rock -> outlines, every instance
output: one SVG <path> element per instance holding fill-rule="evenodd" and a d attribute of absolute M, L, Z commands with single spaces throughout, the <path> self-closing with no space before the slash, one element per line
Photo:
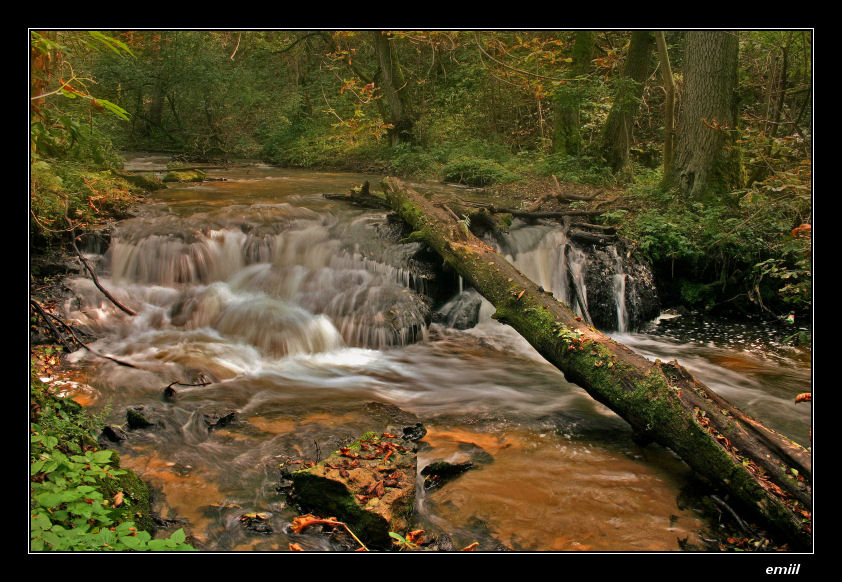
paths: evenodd
<path fill-rule="evenodd" d="M 145 176 L 141 174 L 136 174 L 129 172 L 113 171 L 114 174 L 122 178 L 129 183 L 135 186 L 143 189 L 147 191 L 152 191 L 166 188 L 167 186 L 158 179 L 153 176 Z"/>
<path fill-rule="evenodd" d="M 451 539 L 449 535 L 445 534 L 440 534 L 436 539 L 434 547 L 435 551 L 453 551 L 454 547 Z"/>
<path fill-rule="evenodd" d="M 622 272 L 625 276 L 625 306 L 627 317 L 627 330 L 634 330 L 658 316 L 660 312 L 660 302 L 651 269 L 633 259 L 626 256 L 625 246 L 620 242 L 607 247 L 591 245 L 581 247 L 588 257 L 585 278 L 588 308 L 593 325 L 600 330 L 619 330 L 614 283 L 614 278 L 618 273 L 618 261 L 622 266 Z"/>
<path fill-rule="evenodd" d="M 458 447 L 460 451 L 468 454 L 470 461 L 477 465 L 483 465 L 492 464 L 494 461 L 494 457 L 481 447 L 473 443 L 460 443 Z"/>
<path fill-rule="evenodd" d="M 393 433 L 378 433 L 368 432 L 346 448 L 342 447 L 314 466 L 291 473 L 294 498 L 303 509 L 344 521 L 353 532 L 368 545 L 375 548 L 386 549 L 392 547 L 389 532 L 403 533 L 407 531 L 414 504 L 417 460 L 415 447 Z"/>
<path fill-rule="evenodd" d="M 427 432 L 425 427 L 420 423 L 415 423 L 414 425 L 410 426 L 403 427 L 403 439 L 407 441 L 417 441 L 421 439 L 425 436 Z"/>
<path fill-rule="evenodd" d="M 237 419 L 237 412 L 229 410 L 223 411 L 214 410 L 202 413 L 202 420 L 209 431 L 223 427 L 233 422 Z"/>
<path fill-rule="evenodd" d="M 106 425 L 101 432 L 101 436 L 109 441 L 114 442 L 120 442 L 126 440 L 128 437 L 127 433 L 121 428 L 116 426 L 110 425 Z"/>
<path fill-rule="evenodd" d="M 462 473 L 474 468 L 474 463 L 470 461 L 466 461 L 457 463 L 452 463 L 445 461 L 436 461 L 427 466 L 421 471 L 421 475 L 424 476 L 424 486 L 425 490 L 429 490 L 437 488 L 452 480 Z"/>
<path fill-rule="evenodd" d="M 240 523 L 248 530 L 256 533 L 265 534 L 271 534 L 275 532 L 267 521 L 272 515 L 268 513 L 251 512 L 241 515 L 239 518 Z"/>
<path fill-rule="evenodd" d="M 206 176 L 205 172 L 197 169 L 190 169 L 188 170 L 171 170 L 163 177 L 163 182 L 201 182 L 205 180 Z"/>
<path fill-rule="evenodd" d="M 155 425 L 149 418 L 149 410 L 143 406 L 132 407 L 127 410 L 126 415 L 128 426 L 132 429 L 142 429 Z"/>

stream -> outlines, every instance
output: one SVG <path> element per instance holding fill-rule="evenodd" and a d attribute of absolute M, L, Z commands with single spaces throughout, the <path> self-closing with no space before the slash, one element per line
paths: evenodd
<path fill-rule="evenodd" d="M 343 550 L 326 534 L 292 534 L 288 526 L 298 514 L 278 485 L 280 463 L 321 458 L 368 430 L 379 430 L 392 422 L 422 422 L 428 431 L 419 450 L 418 470 L 436 460 L 459 461 L 481 452 L 486 461 L 437 490 L 419 490 L 415 518 L 419 529 L 450 535 L 457 549 L 479 541 L 479 550 L 679 551 L 681 541 L 699 544 L 707 526 L 685 493 L 693 481 L 688 467 L 671 452 L 655 445 L 637 447 L 627 424 L 540 357 L 514 330 L 491 319 L 491 305 L 457 283 L 449 296 L 433 299 L 433 281 L 418 265 L 420 244 L 398 244 L 388 235 L 397 227 L 384 211 L 363 209 L 325 198 L 322 193 L 343 193 L 367 180 L 376 188 L 380 176 L 305 171 L 253 164 L 208 171 L 211 182 L 174 185 L 154 193 L 136 217 L 119 222 L 106 252 L 88 252 L 104 287 L 138 314 L 130 318 L 106 300 L 87 277 L 67 281 L 74 294 L 65 307 L 67 318 L 100 337 L 90 347 L 138 367 L 128 368 L 78 350 L 70 359 L 86 372 L 87 392 L 76 396 L 114 425 L 125 425 L 127 409 L 141 406 L 154 413 L 156 426 L 131 432 L 117 447 L 123 465 L 136 471 L 154 488 L 157 511 L 183 525 L 203 551 L 286 551 L 292 541 L 309 550 Z M 798 393 L 811 391 L 811 361 L 782 349 L 768 354 L 763 328 L 726 328 L 719 337 L 700 320 L 687 329 L 675 325 L 681 319 L 666 313 L 639 331 L 608 331 L 610 336 L 651 359 L 677 360 L 702 381 L 745 412 L 804 445 L 810 446 L 811 407 L 793 402 Z M 552 253 L 550 229 L 516 224 L 511 236 L 517 266 L 555 293 L 562 292 Z M 127 159 L 126 169 L 161 171 L 167 157 L 137 154 Z M 239 518 L 250 511 L 267 514 L 264 531 L 249 530 Z M 455 325 L 465 304 L 477 310 L 474 326 Z M 221 417 L 236 410 L 237 421 L 210 427 L 207 419 Z M 450 189 L 442 184 L 409 183 L 417 189 Z M 164 388 L 174 382 L 175 398 L 163 399 Z M 623 278 L 616 279 L 616 293 L 623 293 Z M 624 305 L 619 303 L 618 321 L 624 321 Z"/>

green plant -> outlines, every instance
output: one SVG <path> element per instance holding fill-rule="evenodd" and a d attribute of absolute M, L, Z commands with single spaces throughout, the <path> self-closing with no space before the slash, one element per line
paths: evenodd
<path fill-rule="evenodd" d="M 395 532 L 390 531 L 388 535 L 395 540 L 394 545 L 398 547 L 399 551 L 405 551 L 403 550 L 412 551 L 416 550 L 420 547 L 411 541 L 408 540 L 399 534 Z"/>
<path fill-rule="evenodd" d="M 69 399 L 56 396 L 47 385 L 33 377 L 30 383 L 33 420 L 30 425 L 30 550 L 35 551 L 100 551 L 193 550 L 181 528 L 168 538 L 153 539 L 150 533 L 139 528 L 133 518 L 138 514 L 137 498 L 124 490 L 128 472 L 120 468 L 116 454 L 109 450 L 98 450 L 94 436 L 99 419 L 86 415 L 78 404 Z"/>
<path fill-rule="evenodd" d="M 496 161 L 483 158 L 461 157 L 453 160 L 446 164 L 443 171 L 445 181 L 480 187 L 498 183 L 512 182 L 517 179 L 516 175 L 505 168 Z"/>

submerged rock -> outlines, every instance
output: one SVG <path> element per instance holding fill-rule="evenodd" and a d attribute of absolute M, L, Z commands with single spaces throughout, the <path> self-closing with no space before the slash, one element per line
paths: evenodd
<path fill-rule="evenodd" d="M 126 416 L 128 426 L 132 429 L 141 429 L 155 426 L 155 422 L 151 418 L 153 411 L 145 406 L 138 406 L 127 409 Z"/>
<path fill-rule="evenodd" d="M 472 461 L 467 461 L 456 463 L 452 463 L 445 461 L 436 461 L 427 466 L 421 471 L 421 475 L 424 476 L 424 486 L 425 490 L 429 490 L 439 488 L 459 475 L 475 467 Z"/>
<path fill-rule="evenodd" d="M 358 537 L 374 548 L 389 548 L 391 544 L 390 532 L 402 533 L 407 530 L 414 505 L 417 464 L 416 447 L 403 440 L 402 436 L 388 432 L 380 433 L 368 432 L 347 447 L 342 447 L 314 466 L 291 473 L 294 498 L 303 509 L 344 521 Z"/>

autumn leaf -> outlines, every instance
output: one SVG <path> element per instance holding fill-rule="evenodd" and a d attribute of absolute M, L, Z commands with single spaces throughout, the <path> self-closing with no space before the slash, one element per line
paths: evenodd
<path fill-rule="evenodd" d="M 295 551 L 302 552 L 305 550 L 297 543 L 289 543 L 289 547 L 290 551 Z"/>
<path fill-rule="evenodd" d="M 408 533 L 406 538 L 410 543 L 419 544 L 423 543 L 424 540 L 423 535 L 425 532 L 425 530 L 419 529 L 418 530 L 414 530 Z"/>
<path fill-rule="evenodd" d="M 811 393 L 802 393 L 797 395 L 795 399 L 795 403 L 804 402 L 811 402 Z"/>
<path fill-rule="evenodd" d="M 115 494 L 113 498 L 115 508 L 121 505 L 123 501 L 123 492 L 120 491 Z"/>
<path fill-rule="evenodd" d="M 473 543 L 466 547 L 461 550 L 462 551 L 472 551 L 479 545 L 478 542 L 473 542 Z"/>
<path fill-rule="evenodd" d="M 300 533 L 305 528 L 314 525 L 325 525 L 338 526 L 343 524 L 331 518 L 326 519 L 318 518 L 311 514 L 305 515 L 294 518 L 290 529 L 295 533 Z"/>

